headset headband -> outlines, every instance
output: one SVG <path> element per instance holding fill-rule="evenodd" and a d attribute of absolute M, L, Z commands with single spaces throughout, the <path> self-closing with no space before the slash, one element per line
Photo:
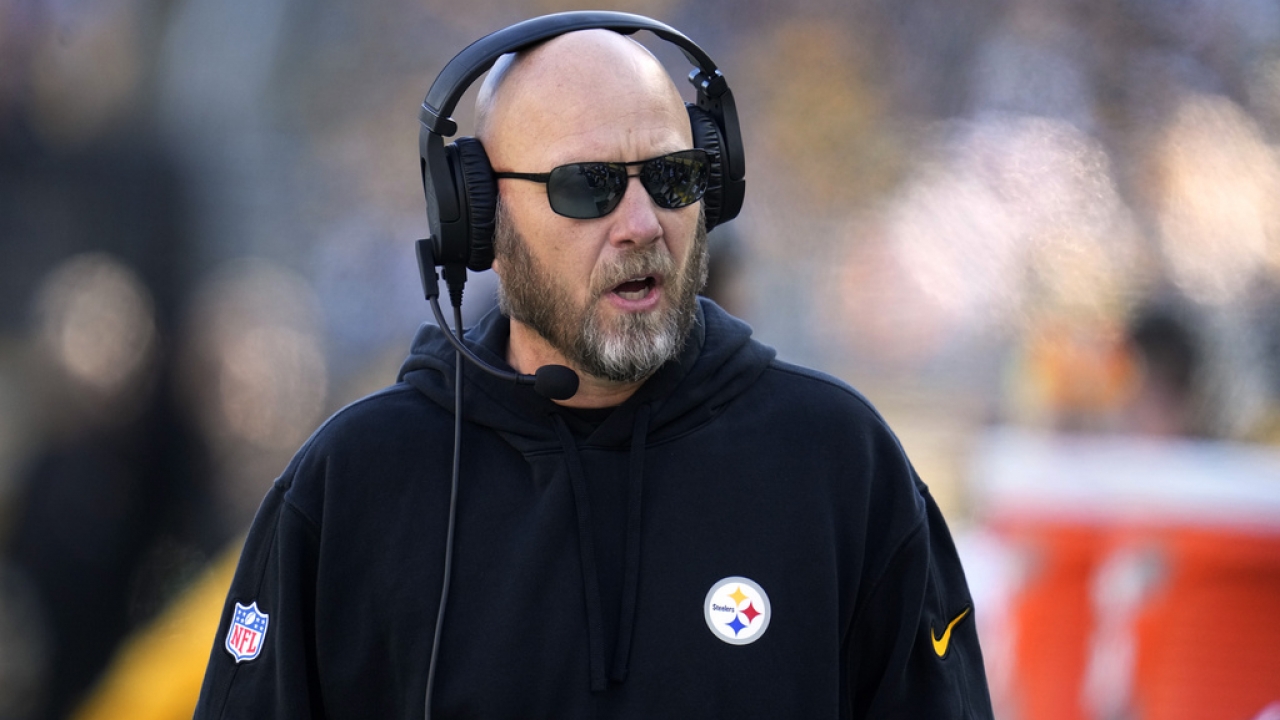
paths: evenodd
<path fill-rule="evenodd" d="M 680 47 L 687 59 L 699 68 L 707 79 L 719 79 L 718 87 L 706 90 L 714 96 L 728 90 L 715 64 L 705 52 L 685 35 L 663 23 L 636 14 L 602 11 L 584 11 L 559 13 L 530 19 L 497 31 L 474 42 L 449 61 L 433 83 L 423 103 L 420 119 L 429 130 L 443 136 L 452 136 L 458 129 L 450 116 L 467 88 L 505 54 L 518 51 L 559 35 L 583 29 L 608 29 L 628 36 L 644 29 Z"/>

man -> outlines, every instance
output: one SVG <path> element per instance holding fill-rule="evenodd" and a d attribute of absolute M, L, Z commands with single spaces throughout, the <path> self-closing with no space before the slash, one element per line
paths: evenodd
<path fill-rule="evenodd" d="M 478 135 L 500 180 L 494 268 L 501 281 L 501 306 L 468 335 L 481 359 L 527 373 L 547 364 L 569 365 L 582 379 L 577 395 L 557 403 L 466 366 L 461 471 L 452 579 L 430 709 L 437 718 L 938 718 L 991 717 L 969 593 L 945 524 L 891 432 L 861 396 L 833 378 L 775 361 L 773 351 L 751 340 L 749 327 L 695 294 L 705 279 L 706 243 L 701 203 L 658 196 L 640 176 L 695 157 L 687 113 L 663 67 L 636 42 L 605 29 L 565 34 L 498 63 L 480 92 Z M 197 717 L 421 717 L 438 607 L 449 499 L 448 465 L 453 441 L 454 351 L 437 327 L 424 326 L 395 386 L 346 408 L 316 432 L 268 494 L 246 544 L 202 691 Z M 587 160 L 630 164 L 616 207 L 593 219 L 573 219 L 554 209 L 543 172 Z"/>

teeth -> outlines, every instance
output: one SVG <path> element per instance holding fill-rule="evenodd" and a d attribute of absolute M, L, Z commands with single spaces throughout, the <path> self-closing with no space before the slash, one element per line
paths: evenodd
<path fill-rule="evenodd" d="M 650 280 L 649 276 L 642 276 L 622 282 L 614 291 L 618 296 L 628 300 L 638 300 L 642 299 L 648 295 L 650 288 Z M 638 286 L 638 289 L 630 290 L 624 290 L 622 287 L 632 285 Z"/>

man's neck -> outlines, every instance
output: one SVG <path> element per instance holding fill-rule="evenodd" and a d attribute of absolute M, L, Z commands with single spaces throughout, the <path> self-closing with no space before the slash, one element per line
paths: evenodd
<path fill-rule="evenodd" d="M 539 368 L 546 365 L 562 365 L 570 368 L 579 375 L 580 383 L 577 393 L 567 400 L 556 402 L 567 407 L 578 408 L 602 408 L 620 405 L 636 392 L 643 382 L 619 383 L 595 377 L 572 364 L 537 332 L 519 321 L 512 319 L 506 357 L 508 364 L 519 373 L 534 373 Z"/>

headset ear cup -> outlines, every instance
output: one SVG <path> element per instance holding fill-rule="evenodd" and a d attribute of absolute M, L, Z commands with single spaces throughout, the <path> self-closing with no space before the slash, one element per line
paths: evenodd
<path fill-rule="evenodd" d="M 493 241 L 497 194 L 497 182 L 483 146 L 479 140 L 469 137 L 460 137 L 445 149 L 455 156 L 451 164 L 456 174 L 465 199 L 468 219 L 468 256 L 467 267 L 475 272 L 490 269 L 493 261 Z"/>
<path fill-rule="evenodd" d="M 710 159 L 710 170 L 707 190 L 703 199 L 706 227 L 708 231 L 719 224 L 723 193 L 723 183 L 722 162 L 723 144 L 720 131 L 713 117 L 706 111 L 691 103 L 686 103 L 691 125 L 694 148 L 705 149 Z"/>

